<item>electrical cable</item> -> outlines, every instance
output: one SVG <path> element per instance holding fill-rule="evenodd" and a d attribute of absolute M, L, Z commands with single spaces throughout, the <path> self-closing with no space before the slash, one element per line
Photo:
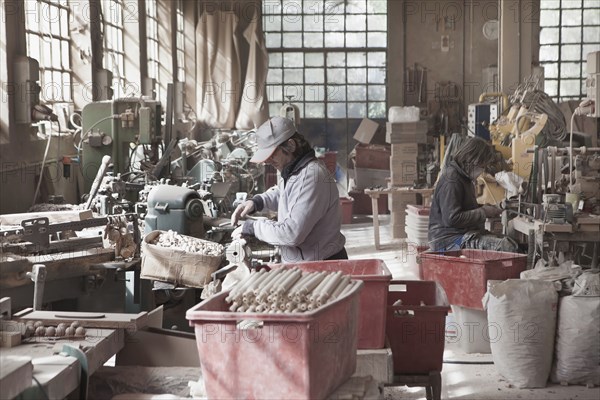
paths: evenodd
<path fill-rule="evenodd" d="M 572 190 L 573 184 L 573 129 L 574 119 L 577 112 L 577 110 L 574 111 L 571 117 L 570 124 L 570 128 L 569 149 L 569 174 L 570 188 L 568 189 Z"/>
<path fill-rule="evenodd" d="M 50 399 L 47 393 L 44 388 L 39 381 L 33 374 L 32 377 L 32 378 L 36 383 L 39 389 L 44 396 L 44 399 L 46 400 L 50 400 Z"/>
<path fill-rule="evenodd" d="M 77 147 L 77 156 L 79 157 L 81 151 L 81 147 L 83 142 L 87 136 L 92 130 L 93 128 L 102 122 L 103 122 L 110 119 L 116 119 L 120 118 L 120 116 L 116 114 L 114 115 L 110 115 L 101 119 L 97 121 L 83 134 L 81 134 L 81 137 L 79 143 Z"/>

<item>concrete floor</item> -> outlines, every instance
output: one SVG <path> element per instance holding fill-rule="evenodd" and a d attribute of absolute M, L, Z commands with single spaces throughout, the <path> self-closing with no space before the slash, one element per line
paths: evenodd
<path fill-rule="evenodd" d="M 545 388 L 533 389 L 522 389 L 512 388 L 509 384 L 497 371 L 493 364 L 466 364 L 444 363 L 442 374 L 442 399 L 499 400 L 516 399 L 565 400 L 569 399 L 586 400 L 600 400 L 600 387 L 588 388 L 584 386 L 565 386 L 550 384 Z M 382 249 L 376 251 L 374 247 L 374 238 L 371 217 L 354 218 L 353 224 L 343 225 L 342 230 L 347 239 L 346 248 L 351 259 L 377 258 L 385 261 L 392 274 L 394 279 L 418 279 L 418 271 L 408 265 L 409 256 L 403 249 L 403 240 L 392 239 L 389 224 L 389 215 L 381 215 L 380 220 L 380 233 Z M 466 354 L 457 343 L 446 343 L 444 361 L 492 362 L 491 354 Z M 425 392 L 424 388 L 388 387 L 385 391 L 385 400 L 402 399 L 416 400 L 425 399 Z"/>

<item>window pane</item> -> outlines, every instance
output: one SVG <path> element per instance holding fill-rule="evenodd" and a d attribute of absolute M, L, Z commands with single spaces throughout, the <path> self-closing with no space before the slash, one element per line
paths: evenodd
<path fill-rule="evenodd" d="M 562 0 L 561 2 L 561 6 L 564 8 L 581 8 L 582 4 L 581 0 Z"/>
<path fill-rule="evenodd" d="M 369 15 L 367 19 L 368 29 L 370 31 L 387 31 L 387 19 L 386 15 Z"/>
<path fill-rule="evenodd" d="M 347 65 L 350 67 L 362 67 L 366 66 L 366 53 L 348 53 L 347 58 Z"/>
<path fill-rule="evenodd" d="M 583 41 L 587 43 L 600 43 L 600 27 L 584 27 L 583 30 L 583 34 L 584 38 Z"/>
<path fill-rule="evenodd" d="M 349 103 L 348 106 L 348 117 L 351 118 L 363 118 L 363 117 L 367 116 L 366 108 L 366 104 L 362 103 Z"/>
<path fill-rule="evenodd" d="M 303 70 L 301 69 L 285 69 L 284 74 L 284 81 L 286 84 L 293 83 L 303 83 Z"/>
<path fill-rule="evenodd" d="M 367 34 L 368 40 L 368 46 L 371 47 L 387 47 L 387 33 L 383 32 L 372 32 Z"/>
<path fill-rule="evenodd" d="M 386 114 L 386 107 L 384 102 L 375 102 L 373 103 L 369 103 L 368 110 L 368 117 L 371 118 L 385 118 Z"/>
<path fill-rule="evenodd" d="M 582 13 L 581 9 L 577 9 L 579 10 L 567 10 L 563 11 L 562 16 L 562 25 L 567 26 L 580 26 L 582 21 Z"/>
<path fill-rule="evenodd" d="M 270 68 L 268 71 L 268 76 L 267 78 L 268 82 L 273 83 L 282 83 L 282 77 L 283 73 L 282 69 L 278 68 Z"/>
<path fill-rule="evenodd" d="M 584 61 L 585 60 L 587 60 L 587 54 L 594 52 L 599 50 L 597 44 L 593 45 L 584 45 L 583 48 L 582 53 Z"/>
<path fill-rule="evenodd" d="M 387 11 L 387 5 L 385 1 L 367 1 L 367 7 L 368 13 L 386 13 Z"/>
<path fill-rule="evenodd" d="M 304 46 L 310 48 L 319 47 L 323 47 L 323 34 L 321 33 L 304 33 Z"/>
<path fill-rule="evenodd" d="M 269 15 L 263 19 L 264 30 L 267 32 L 268 31 L 273 31 L 277 32 L 281 31 L 281 18 L 282 17 L 278 16 Z"/>
<path fill-rule="evenodd" d="M 384 69 L 376 68 L 369 68 L 368 73 L 368 83 L 372 84 L 375 83 L 385 83 L 385 71 Z"/>
<path fill-rule="evenodd" d="M 61 42 L 58 40 L 52 40 L 52 64 L 53 68 L 59 69 L 62 67 L 61 52 Z M 66 61 L 68 64 L 68 59 Z"/>
<path fill-rule="evenodd" d="M 600 9 L 589 9 L 591 10 L 587 10 L 584 12 L 583 19 L 584 25 L 599 25 L 600 23 Z M 599 2 L 598 3 L 597 1 L 596 6 L 598 6 Z"/>
<path fill-rule="evenodd" d="M 69 45 L 69 41 L 64 40 L 62 42 L 61 40 L 61 45 L 62 49 L 61 58 L 62 67 L 65 69 L 70 69 Z"/>
<path fill-rule="evenodd" d="M 365 31 L 366 29 L 366 19 L 365 15 L 351 15 L 346 18 L 346 29 L 349 31 Z"/>
<path fill-rule="evenodd" d="M 305 101 L 321 102 L 325 101 L 325 86 L 321 85 L 307 85 L 304 87 Z"/>
<path fill-rule="evenodd" d="M 558 94 L 558 81 L 556 80 L 545 80 L 544 85 L 544 91 L 551 97 L 556 97 Z"/>
<path fill-rule="evenodd" d="M 561 39 L 562 43 L 577 43 L 581 41 L 581 28 L 577 27 L 578 28 L 561 28 Z"/>
<path fill-rule="evenodd" d="M 320 103 L 306 103 L 305 106 L 305 118 L 324 118 L 325 116 L 325 109 L 324 104 Z"/>
<path fill-rule="evenodd" d="M 349 85 L 347 91 L 348 101 L 357 101 L 366 100 L 366 86 L 362 85 Z"/>
<path fill-rule="evenodd" d="M 67 38 L 71 35 L 69 35 L 68 24 L 69 20 L 68 15 L 68 11 L 65 9 L 61 9 L 61 20 L 60 18 L 61 33 L 62 37 Z"/>
<path fill-rule="evenodd" d="M 284 33 L 283 36 L 283 47 L 301 47 L 302 45 L 302 34 L 300 33 Z"/>
<path fill-rule="evenodd" d="M 279 115 L 280 109 L 282 105 L 278 103 L 269 102 L 269 115 L 273 116 L 278 115 Z"/>
<path fill-rule="evenodd" d="M 558 28 L 542 28 L 540 31 L 540 44 L 553 44 L 558 43 L 559 39 L 559 32 Z"/>
<path fill-rule="evenodd" d="M 327 117 L 330 118 L 345 118 L 346 116 L 346 103 L 328 103 L 327 106 Z"/>
<path fill-rule="evenodd" d="M 340 32 L 344 31 L 345 26 L 344 25 L 344 19 L 342 15 L 326 15 L 324 19 L 324 29 L 328 32 Z"/>
<path fill-rule="evenodd" d="M 385 67 L 386 65 L 386 54 L 383 52 L 373 52 L 368 54 L 368 66 Z"/>
<path fill-rule="evenodd" d="M 282 24 L 282 30 L 285 32 L 301 32 L 302 30 L 302 18 L 299 16 L 293 15 L 288 15 L 283 17 Z"/>
<path fill-rule="evenodd" d="M 346 60 L 346 54 L 344 53 L 332 52 L 334 53 L 328 53 L 327 58 L 327 65 L 330 67 L 341 66 L 345 66 Z"/>
<path fill-rule="evenodd" d="M 270 101 L 275 101 L 280 102 L 283 100 L 282 91 L 283 90 L 282 86 L 278 85 L 268 85 L 268 97 Z"/>
<path fill-rule="evenodd" d="M 577 78 L 581 76 L 581 64 L 577 63 L 563 62 L 561 65 L 561 71 L 560 78 Z M 561 89 L 561 93 L 562 95 L 562 91 Z"/>
<path fill-rule="evenodd" d="M 323 20 L 321 16 L 317 15 L 309 15 L 304 17 L 304 31 L 307 32 L 323 32 Z"/>
<path fill-rule="evenodd" d="M 569 80 L 561 79 L 560 84 L 560 91 L 561 97 L 568 96 L 574 96 L 579 97 L 580 93 L 580 80 Z"/>
<path fill-rule="evenodd" d="M 282 66 L 282 54 L 280 53 L 270 53 L 269 56 L 269 67 Z"/>
<path fill-rule="evenodd" d="M 324 55 L 321 53 L 309 53 L 305 54 L 305 66 L 311 66 L 320 67 L 324 65 Z"/>
<path fill-rule="evenodd" d="M 366 6 L 366 1 L 364 0 L 349 0 L 348 2 L 347 0 L 347 5 L 346 9 L 347 13 L 365 13 L 367 9 Z"/>
<path fill-rule="evenodd" d="M 324 69 L 320 68 L 308 68 L 306 69 L 305 70 L 305 81 L 309 83 L 324 83 L 325 78 L 324 75 Z"/>
<path fill-rule="evenodd" d="M 70 102 L 72 98 L 71 94 L 72 92 L 71 77 L 69 73 L 63 73 L 62 75 L 63 89 L 63 100 L 66 101 Z"/>
<path fill-rule="evenodd" d="M 344 85 L 329 85 L 327 88 L 327 100 L 331 102 L 337 102 L 346 101 L 347 97 L 346 96 L 346 86 Z"/>
<path fill-rule="evenodd" d="M 548 64 L 543 65 L 545 73 L 545 77 L 548 78 L 558 78 L 558 63 L 552 63 Z"/>
<path fill-rule="evenodd" d="M 361 32 L 359 33 L 346 33 L 346 46 L 351 47 L 366 47 L 366 36 L 365 32 Z"/>
<path fill-rule="evenodd" d="M 291 67 L 302 67 L 303 65 L 303 53 L 293 52 L 295 53 L 284 53 L 283 59 L 284 65 L 284 66 Z"/>
<path fill-rule="evenodd" d="M 598 7 L 599 0 L 584 0 L 584 8 Z"/>
<path fill-rule="evenodd" d="M 544 27 L 547 26 L 557 26 L 559 22 L 559 18 L 560 14 L 559 10 L 540 10 L 540 26 Z"/>
<path fill-rule="evenodd" d="M 60 29 L 61 25 L 60 20 L 60 9 L 56 7 L 46 6 L 48 5 L 43 5 L 43 17 L 48 19 L 50 26 L 50 31 L 54 37 L 59 37 L 61 33 Z"/>
<path fill-rule="evenodd" d="M 348 70 L 348 83 L 366 83 L 366 68 L 353 68 Z"/>
<path fill-rule="evenodd" d="M 302 101 L 304 97 L 303 98 L 303 93 L 302 86 L 298 85 L 286 85 L 284 88 L 284 97 L 286 98 L 289 96 L 293 96 L 293 100 L 294 99 L 298 101 Z"/>
<path fill-rule="evenodd" d="M 328 47 L 344 47 L 344 34 L 342 33 L 333 32 L 331 33 L 327 33 L 325 36 L 325 46 Z"/>
<path fill-rule="evenodd" d="M 554 45 L 552 46 L 540 46 L 540 61 L 557 61 L 558 59 L 558 46 Z"/>
<path fill-rule="evenodd" d="M 581 60 L 581 47 L 578 45 L 563 45 L 561 48 L 561 60 L 564 61 L 577 61 Z"/>
<path fill-rule="evenodd" d="M 342 68 L 329 68 L 327 71 L 327 78 L 329 83 L 336 83 L 345 84 L 346 82 L 346 70 Z"/>
<path fill-rule="evenodd" d="M 266 36 L 266 44 L 268 48 L 280 48 L 281 46 L 281 34 L 277 33 L 271 33 Z"/>
<path fill-rule="evenodd" d="M 33 31 L 39 31 L 39 19 L 40 21 L 39 12 L 39 8 L 37 3 L 33 2 L 24 2 L 24 10 L 26 22 L 26 28 Z"/>
<path fill-rule="evenodd" d="M 374 85 L 370 85 L 368 88 L 368 97 L 370 101 L 378 100 L 383 101 L 385 100 L 386 91 L 385 90 L 385 86 Z"/>

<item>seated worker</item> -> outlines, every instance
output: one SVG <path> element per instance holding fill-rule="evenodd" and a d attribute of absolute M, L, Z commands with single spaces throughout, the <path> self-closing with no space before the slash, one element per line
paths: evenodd
<path fill-rule="evenodd" d="M 265 209 L 277 211 L 277 221 L 265 220 L 247 220 L 231 234 L 233 238 L 243 235 L 252 235 L 259 239 L 272 245 L 279 246 L 283 262 L 346 259 L 345 238 L 340 232 L 341 218 L 338 189 L 335 180 L 322 162 L 315 157 L 314 151 L 304 137 L 298 133 L 292 121 L 282 117 L 273 117 L 260 126 L 256 133 L 258 149 L 250 161 L 257 163 L 263 162 L 274 166 L 280 173 L 282 178 L 277 185 L 239 205 L 233 213 L 231 219 L 232 226 L 237 226 L 239 219 L 251 213 Z"/>
<path fill-rule="evenodd" d="M 462 147 L 458 149 L 444 170 L 436 185 L 430 210 L 429 229 L 428 237 L 430 249 L 434 251 L 443 251 L 463 249 L 479 249 L 512 252 L 518 252 L 518 245 L 513 239 L 506 236 L 492 234 L 484 229 L 485 219 L 499 216 L 503 210 L 497 207 L 488 205 L 480 206 L 477 202 L 474 182 L 489 164 L 493 163 L 495 159 L 495 152 L 492 146 L 484 140 L 476 137 L 467 140 Z"/>

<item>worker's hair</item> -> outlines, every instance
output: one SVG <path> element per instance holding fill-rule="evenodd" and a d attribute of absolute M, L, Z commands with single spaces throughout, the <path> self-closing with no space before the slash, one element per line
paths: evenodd
<path fill-rule="evenodd" d="M 291 150 L 290 146 L 287 141 L 280 145 L 284 152 L 291 153 L 295 157 L 301 156 L 305 154 L 313 148 L 304 136 L 297 132 L 289 139 L 294 141 L 296 145 L 294 151 Z"/>
<path fill-rule="evenodd" d="M 484 168 L 490 164 L 494 163 L 496 160 L 496 156 L 494 148 L 486 141 L 478 137 L 471 137 L 454 153 L 453 160 L 466 172 L 470 172 L 473 168 L 480 167 Z"/>

